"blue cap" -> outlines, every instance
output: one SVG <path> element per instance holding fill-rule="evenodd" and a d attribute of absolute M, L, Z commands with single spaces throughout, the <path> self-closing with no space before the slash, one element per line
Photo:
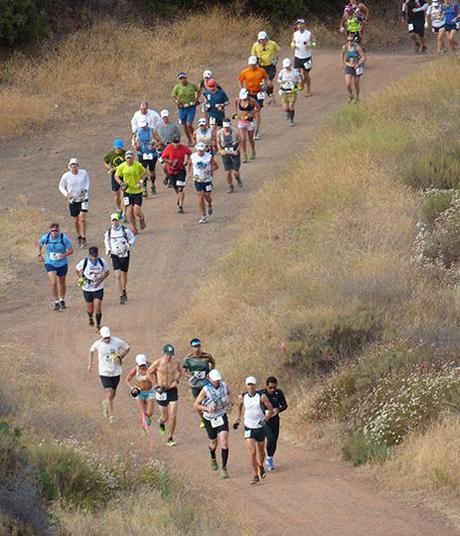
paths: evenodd
<path fill-rule="evenodd" d="M 123 139 L 119 138 L 116 138 L 113 142 L 113 147 L 116 149 L 120 149 L 124 147 L 124 143 Z"/>

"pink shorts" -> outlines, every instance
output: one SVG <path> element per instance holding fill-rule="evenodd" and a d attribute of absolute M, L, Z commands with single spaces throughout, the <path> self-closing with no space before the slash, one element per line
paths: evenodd
<path fill-rule="evenodd" d="M 238 123 L 238 128 L 242 129 L 246 129 L 248 131 L 254 131 L 255 127 L 255 125 L 254 121 L 244 120 L 239 120 Z"/>

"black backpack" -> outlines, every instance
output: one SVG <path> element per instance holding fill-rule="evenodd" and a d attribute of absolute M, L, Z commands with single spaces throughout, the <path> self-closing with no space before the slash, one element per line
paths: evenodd
<path fill-rule="evenodd" d="M 88 263 L 88 256 L 84 261 L 82 271 L 83 276 Z M 102 259 L 98 257 L 97 260 L 97 264 L 98 262 L 103 269 L 104 267 L 104 265 Z"/>
<path fill-rule="evenodd" d="M 65 247 L 64 238 L 64 234 L 61 232 L 58 237 L 59 237 L 59 240 L 64 247 Z M 44 244 L 45 245 L 47 246 L 49 244 L 50 240 L 51 232 L 49 232 L 46 237 Z"/>
<path fill-rule="evenodd" d="M 123 236 L 127 243 L 129 244 L 128 236 L 126 231 L 126 227 L 123 225 L 121 225 Z M 109 245 L 111 241 L 111 233 L 112 227 L 110 227 L 108 231 L 108 235 Z"/>

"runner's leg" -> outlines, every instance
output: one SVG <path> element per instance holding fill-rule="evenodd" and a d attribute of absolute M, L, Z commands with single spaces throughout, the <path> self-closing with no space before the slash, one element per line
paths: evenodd
<path fill-rule="evenodd" d="M 174 435 L 176 427 L 177 421 L 177 406 L 178 402 L 176 401 L 172 401 L 174 402 L 170 402 L 168 406 L 170 419 L 170 431 L 169 436 L 171 439 Z"/>
<path fill-rule="evenodd" d="M 86 213 L 84 212 L 80 212 L 79 216 L 77 218 L 79 219 L 80 227 L 80 234 L 82 237 L 82 239 L 86 239 L 87 222 L 86 217 Z"/>
<path fill-rule="evenodd" d="M 199 193 L 198 191 L 198 198 L 199 210 L 200 210 L 203 217 L 207 216 L 206 215 L 205 197 L 205 193 L 204 191 L 200 191 Z"/>
<path fill-rule="evenodd" d="M 96 327 L 99 329 L 101 327 L 102 313 L 102 300 L 98 299 L 94 299 L 94 308 L 96 320 Z"/>
<path fill-rule="evenodd" d="M 229 452 L 229 441 L 228 443 L 229 432 L 227 431 L 223 431 L 218 434 L 218 440 L 220 444 L 221 449 L 222 463 L 222 468 L 226 468 L 228 460 Z"/>
<path fill-rule="evenodd" d="M 112 388 L 107 388 L 106 387 L 105 392 L 107 403 L 107 408 L 109 417 L 113 417 L 113 401 L 115 397 L 116 391 Z"/>
<path fill-rule="evenodd" d="M 50 285 L 52 295 L 56 303 L 59 299 L 58 288 L 58 278 L 56 272 L 52 271 L 47 273 Z"/>
<path fill-rule="evenodd" d="M 262 468 L 263 469 L 265 458 L 265 441 L 259 441 L 254 443 L 256 443 L 256 456 L 257 464 L 258 468 Z"/>
<path fill-rule="evenodd" d="M 62 301 L 63 300 L 65 299 L 66 291 L 66 276 L 61 276 L 57 278 L 58 280 L 58 291 L 59 297 Z"/>
<path fill-rule="evenodd" d="M 249 452 L 250 461 L 251 467 L 252 467 L 254 476 L 258 476 L 258 467 L 257 463 L 256 446 L 256 440 L 250 438 L 246 440 Z"/>

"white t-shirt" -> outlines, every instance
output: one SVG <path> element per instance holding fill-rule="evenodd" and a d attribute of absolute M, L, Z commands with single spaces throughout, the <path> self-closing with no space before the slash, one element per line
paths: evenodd
<path fill-rule="evenodd" d="M 109 266 L 105 260 L 99 257 L 95 264 L 87 257 L 87 263 L 82 275 L 87 281 L 82 287 L 82 290 L 94 292 L 100 290 L 104 288 L 104 281 L 97 284 L 93 282 L 100 277 L 109 270 Z M 85 259 L 82 259 L 76 266 L 77 271 L 83 270 Z"/>
<path fill-rule="evenodd" d="M 94 342 L 90 349 L 90 352 L 98 351 L 98 368 L 100 376 L 108 376 L 112 377 L 121 375 L 122 371 L 122 367 L 119 363 L 117 357 L 122 351 L 127 349 L 129 345 L 124 341 L 111 335 L 109 343 L 107 343 L 100 339 Z"/>
<path fill-rule="evenodd" d="M 78 202 L 87 201 L 90 183 L 89 174 L 83 169 L 78 169 L 78 173 L 74 174 L 70 171 L 63 174 L 59 183 L 59 190 L 66 198 L 69 193 L 71 196 L 70 202 Z"/>
<path fill-rule="evenodd" d="M 306 30 L 302 31 L 298 30 L 294 32 L 292 41 L 295 45 L 294 53 L 295 57 L 301 59 L 305 59 L 311 57 L 312 53 L 311 46 L 312 35 L 310 31 Z"/>
<path fill-rule="evenodd" d="M 106 254 L 112 253 L 111 254 L 124 258 L 128 256 L 131 247 L 135 241 L 135 237 L 131 230 L 120 224 L 117 228 L 111 227 L 111 229 L 106 231 L 104 238 L 104 242 L 106 250 Z"/>
<path fill-rule="evenodd" d="M 212 180 L 211 167 L 212 154 L 206 153 L 201 157 L 198 152 L 191 154 L 191 157 L 190 157 L 193 169 L 193 179 L 198 182 L 208 182 Z"/>
<path fill-rule="evenodd" d="M 137 110 L 134 114 L 132 118 L 131 123 L 132 132 L 135 133 L 139 130 L 140 126 L 140 119 L 147 119 L 147 125 L 151 128 L 156 130 L 162 123 L 161 117 L 156 111 L 152 109 L 148 109 L 146 114 L 142 114 L 140 110 Z"/>
<path fill-rule="evenodd" d="M 301 76 L 298 70 L 291 68 L 292 69 L 282 68 L 278 75 L 278 81 L 280 84 L 280 89 L 284 92 L 294 92 L 297 86 L 301 81 Z"/>

